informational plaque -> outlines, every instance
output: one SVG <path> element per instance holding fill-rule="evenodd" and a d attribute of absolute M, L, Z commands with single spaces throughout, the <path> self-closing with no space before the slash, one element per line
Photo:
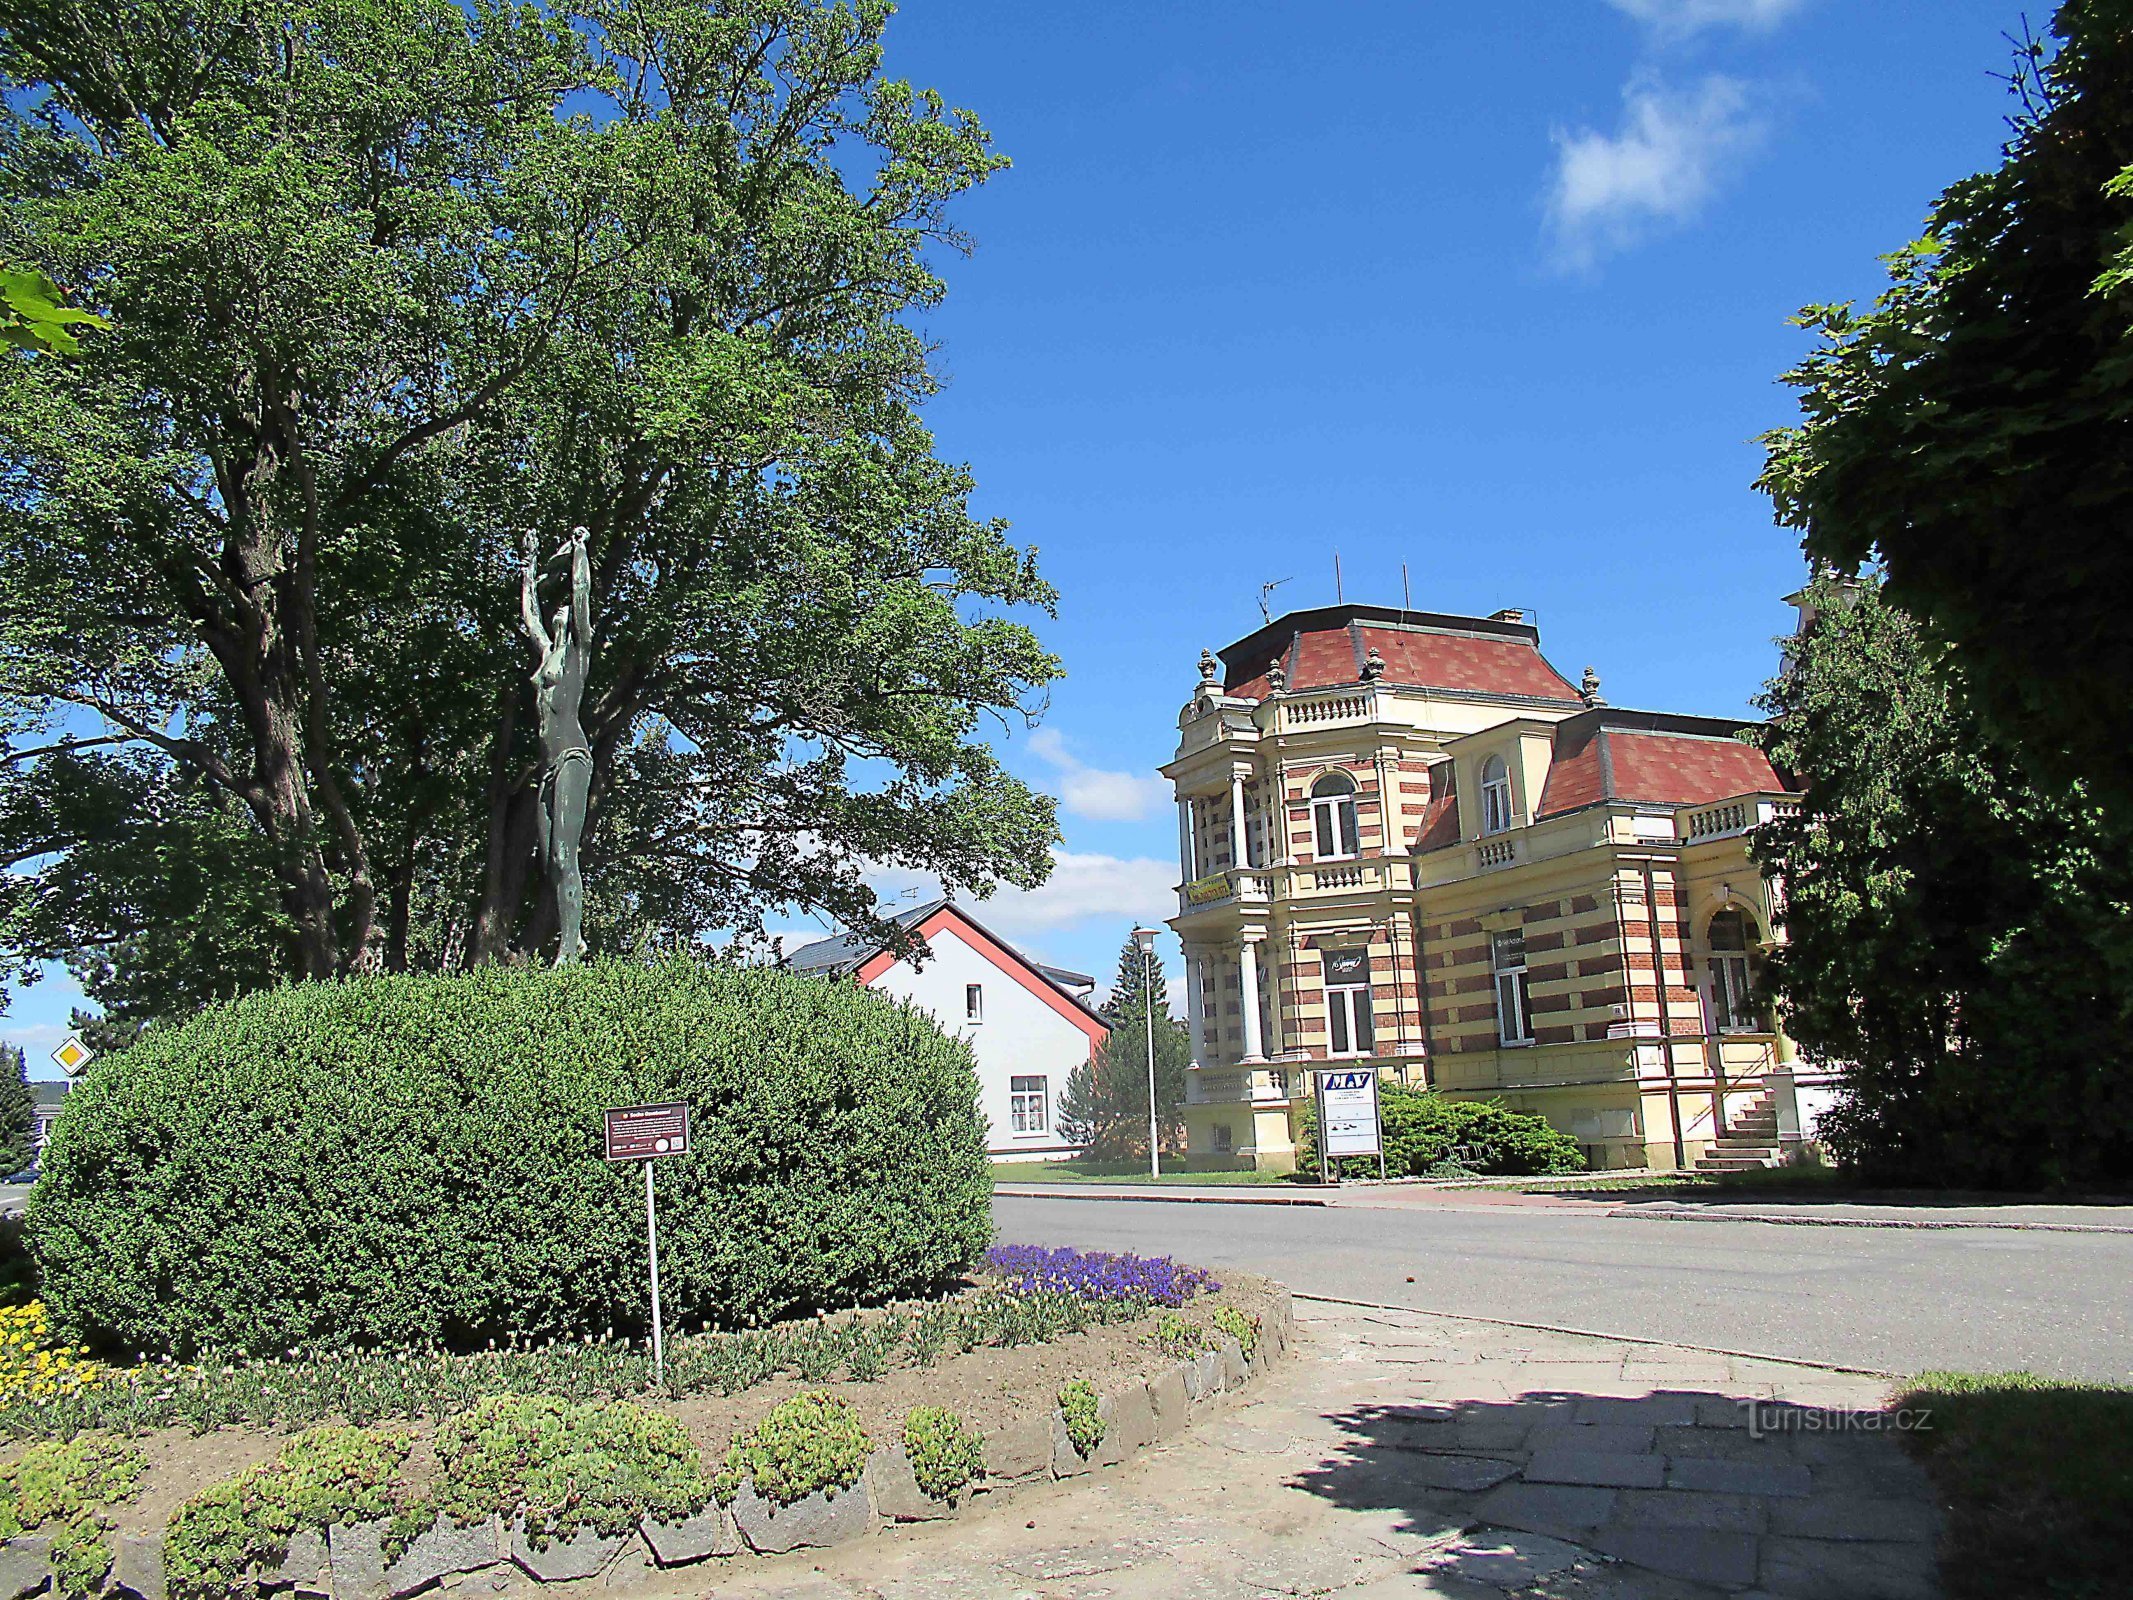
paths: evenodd
<path fill-rule="evenodd" d="M 689 1107 L 685 1102 L 612 1108 L 605 1111 L 605 1158 L 610 1162 L 635 1161 L 687 1153 L 689 1138 Z"/>
<path fill-rule="evenodd" d="M 1325 1153 L 1331 1157 L 1378 1155 L 1382 1152 L 1378 1094 L 1378 1074 L 1374 1068 L 1367 1068 L 1323 1071 L 1318 1074 Z"/>

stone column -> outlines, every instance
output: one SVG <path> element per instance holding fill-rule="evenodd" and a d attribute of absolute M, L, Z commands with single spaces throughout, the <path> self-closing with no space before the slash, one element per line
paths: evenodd
<path fill-rule="evenodd" d="M 1243 867 L 1251 865 L 1246 820 L 1243 776 L 1233 772 L 1231 780 L 1231 809 L 1232 815 L 1233 865 Z"/>
<path fill-rule="evenodd" d="M 1203 1003 L 1203 964 L 1206 958 L 1198 946 L 1186 946 L 1184 954 L 1190 1061 L 1192 1067 L 1203 1067 L 1209 1064 L 1205 1038 L 1205 1023 Z"/>
<path fill-rule="evenodd" d="M 1177 802 L 1179 822 L 1179 842 L 1182 882 L 1190 884 L 1198 878 L 1194 833 L 1194 808 L 1191 796 L 1180 796 Z"/>
<path fill-rule="evenodd" d="M 1259 996 L 1257 951 L 1260 935 L 1246 934 L 1239 947 L 1240 1017 L 1242 1025 L 1243 1061 L 1258 1062 L 1264 1059 Z"/>

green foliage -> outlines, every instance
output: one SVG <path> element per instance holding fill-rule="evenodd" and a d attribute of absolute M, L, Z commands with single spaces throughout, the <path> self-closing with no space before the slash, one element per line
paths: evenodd
<path fill-rule="evenodd" d="M 1108 1429 L 1100 1413 L 1098 1397 L 1092 1383 L 1083 1377 L 1071 1381 L 1058 1392 L 1058 1404 L 1069 1440 L 1076 1452 L 1086 1460 L 1101 1443 Z"/>
<path fill-rule="evenodd" d="M 250 1589 L 252 1568 L 279 1566 L 295 1533 L 385 1518 L 397 1508 L 394 1481 L 411 1448 L 406 1432 L 323 1425 L 290 1438 L 273 1457 L 181 1504 L 170 1517 L 164 1537 L 164 1566 L 172 1600 L 218 1600 Z"/>
<path fill-rule="evenodd" d="M 982 1436 L 952 1410 L 921 1405 L 908 1412 L 903 1431 L 904 1450 L 921 1491 L 933 1499 L 949 1501 L 984 1472 L 984 1442 Z"/>
<path fill-rule="evenodd" d="M 540 1393 L 581 1401 L 654 1393 L 650 1355 L 639 1342 L 571 1339 L 457 1355 L 440 1352 L 340 1352 L 300 1358 L 103 1370 L 94 1385 L 0 1407 L 0 1432 L 19 1437 L 68 1438 L 97 1429 L 130 1435 L 171 1426 L 202 1433 L 229 1426 L 296 1428 L 336 1418 L 367 1426 L 382 1421 L 449 1417 L 492 1395 Z M 895 1309 L 859 1318 L 668 1338 L 664 1395 L 735 1395 L 784 1377 L 821 1383 L 843 1369 L 859 1381 L 871 1361 L 928 1369 L 948 1352 L 1046 1342 L 1096 1326 L 1132 1321 L 1148 1313 L 1145 1299 L 1089 1300 L 1070 1293 L 1012 1294 L 984 1291 L 913 1309 Z"/>
<path fill-rule="evenodd" d="M 0 1542 L 11 1541 L 53 1522 L 72 1524 L 88 1519 L 94 1527 L 94 1514 L 102 1508 L 133 1498 L 144 1463 L 137 1448 L 108 1439 L 80 1439 L 64 1443 L 48 1442 L 29 1445 L 16 1461 L 0 1470 Z"/>
<path fill-rule="evenodd" d="M 1428 1091 L 1380 1082 L 1379 1095 L 1387 1174 L 1394 1176 L 1426 1176 L 1461 1154 L 1461 1167 L 1483 1174 L 1528 1175 L 1584 1171 L 1584 1155 L 1575 1140 L 1553 1128 L 1541 1115 L 1515 1112 L 1495 1100 L 1456 1100 Z M 1318 1171 L 1316 1106 L 1305 1104 L 1298 1146 L 1298 1170 L 1312 1175 Z M 1338 1162 L 1342 1176 L 1375 1177 L 1376 1158 L 1354 1157 Z"/>
<path fill-rule="evenodd" d="M 1843 1166 L 1880 1181 L 1989 1187 L 2112 1187 L 2133 1178 L 2133 1082 L 2122 1069 L 2133 996 L 2133 834 L 2091 805 L 2083 787 L 2036 781 L 1970 706 L 1971 673 L 1872 582 L 1822 582 L 1808 593 L 1818 617 L 1764 697 L 1771 759 L 1806 782 L 1803 809 L 1761 831 L 1757 855 L 1785 887 L 1787 936 L 1764 973 L 1792 1035 L 1812 1060 L 1843 1064 L 1839 1103 L 1821 1121 L 1821 1134 Z"/>
<path fill-rule="evenodd" d="M 18 1047 L 0 1043 L 0 1177 L 7 1177 L 30 1168 L 34 1155 L 35 1098 L 27 1079 L 24 1052 Z"/>
<path fill-rule="evenodd" d="M 1166 982 L 1158 953 L 1144 956 L 1130 936 L 1122 948 L 1112 994 L 1102 1009 L 1112 1031 L 1093 1059 L 1073 1067 L 1059 1098 L 1056 1121 L 1063 1140 L 1083 1147 L 1083 1156 L 1098 1163 L 1147 1158 L 1149 1119 L 1149 1015 L 1154 1019 L 1155 1085 L 1159 1132 L 1166 1149 L 1182 1146 L 1184 1137 L 1182 1114 L 1191 1049 L 1184 1025 L 1170 1016 Z"/>
<path fill-rule="evenodd" d="M 1167 1309 L 1159 1312 L 1154 1337 L 1156 1344 L 1165 1354 L 1180 1357 L 1206 1347 L 1208 1340 L 1205 1330 L 1179 1312 Z"/>
<path fill-rule="evenodd" d="M 64 292 L 39 269 L 0 263 L 0 342 L 31 353 L 70 356 L 82 353 L 76 328 L 109 328 L 107 318 L 64 303 Z"/>
<path fill-rule="evenodd" d="M 1233 1307 L 1219 1306 L 1213 1311 L 1212 1320 L 1216 1329 L 1228 1334 L 1236 1340 L 1245 1359 L 1250 1360 L 1256 1350 L 1259 1337 L 1259 1320 L 1255 1317 L 1247 1317 Z"/>
<path fill-rule="evenodd" d="M 2086 780 L 2095 799 L 2124 818 L 2133 806 L 2133 751 L 2108 707 L 2133 679 L 2133 631 L 2125 627 L 2124 596 L 2133 590 L 2133 478 L 2120 442 L 2133 410 L 2133 36 L 2122 0 L 2066 0 L 2052 21 L 2057 53 L 2021 51 L 2014 72 L 2024 105 L 2000 167 L 1953 183 L 1932 208 L 1925 237 L 1888 257 L 1891 286 L 1866 313 L 1844 305 L 1809 306 L 1799 319 L 1820 341 L 1786 379 L 1801 391 L 1802 423 L 1770 434 L 1762 480 L 1782 523 L 1800 530 L 1810 556 L 1851 570 L 1872 561 L 1886 573 L 1890 601 L 1928 623 L 1966 663 L 1966 694 L 1996 739 L 2054 781 Z"/>
<path fill-rule="evenodd" d="M 714 1480 L 719 1501 L 730 1504 L 745 1479 L 764 1500 L 788 1506 L 820 1490 L 831 1498 L 859 1483 L 869 1451 L 869 1441 L 851 1407 L 824 1391 L 812 1391 L 784 1400 L 750 1431 L 732 1440 L 725 1463 Z"/>
<path fill-rule="evenodd" d="M 888 0 L 596 0 L 467 6 L 455 0 L 201 0 L 176 12 L 29 1 L 0 32 L 0 200 L 11 249 L 94 291 L 112 322 L 73 359 L 0 361 L 0 759 L 10 771 L 0 829 L 0 952 L 73 964 L 94 1001 L 165 1016 L 275 979 L 480 963 L 551 946 L 555 927 L 532 857 L 539 780 L 512 566 L 520 531 L 589 528 L 598 636 L 584 718 L 594 766 L 586 865 L 594 948 L 690 944 L 710 928 L 759 931 L 767 909 L 805 903 L 880 933 L 864 868 L 889 861 L 963 887 L 1034 886 L 1048 871 L 1056 814 L 980 741 L 986 719 L 1033 716 L 1060 666 L 1025 624 L 1056 597 L 1002 523 L 971 514 L 972 473 L 940 455 L 921 412 L 939 384 L 922 319 L 946 292 L 937 268 L 963 245 L 949 211 L 1005 164 L 976 117 L 882 71 Z M 162 883 L 161 839 L 181 876 L 210 879 L 198 903 Z M 157 803 L 138 816 L 109 801 L 140 785 Z"/>
<path fill-rule="evenodd" d="M 990 1185 L 970 1054 L 921 1015 L 862 987 L 675 959 L 656 964 L 598 963 L 575 969 L 491 968 L 453 977 L 382 977 L 293 986 L 211 1009 L 101 1061 L 76 1089 L 30 1204 L 30 1232 L 54 1326 L 118 1352 L 271 1354 L 324 1345 L 455 1347 L 644 1327 L 642 1180 L 602 1159 L 602 1107 L 677 1099 L 693 1105 L 692 1153 L 659 1163 L 663 1292 L 671 1320 L 728 1326 L 933 1291 L 963 1275 L 991 1240 Z"/>
<path fill-rule="evenodd" d="M 435 1445 L 442 1473 L 430 1492 L 398 1508 L 386 1551 L 391 1560 L 441 1515 L 462 1526 L 496 1514 L 508 1522 L 522 1517 L 528 1542 L 538 1550 L 552 1540 L 568 1541 L 584 1528 L 612 1537 L 632 1530 L 646 1517 L 673 1524 L 697 1514 L 711 1497 L 699 1454 L 683 1425 L 671 1417 L 622 1400 L 584 1405 L 545 1395 L 489 1397 L 440 1427 Z"/>

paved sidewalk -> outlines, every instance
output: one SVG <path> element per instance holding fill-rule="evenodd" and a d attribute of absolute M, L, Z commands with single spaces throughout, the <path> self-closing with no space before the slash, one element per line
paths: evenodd
<path fill-rule="evenodd" d="M 1298 1354 L 1237 1403 L 1113 1472 L 979 1504 L 954 1524 L 932 1524 L 797 1560 L 697 1576 L 690 1592 L 796 1600 L 1268 1600 L 1283 1597 L 1605 1600 L 1715 1600 L 1727 1594 L 1809 1600 L 1931 1600 L 1939 1516 L 1926 1481 L 1888 1432 L 1832 1428 L 1880 1414 L 1883 1380 L 1780 1363 L 1494 1326 L 1432 1314 L 1298 1305 Z"/>

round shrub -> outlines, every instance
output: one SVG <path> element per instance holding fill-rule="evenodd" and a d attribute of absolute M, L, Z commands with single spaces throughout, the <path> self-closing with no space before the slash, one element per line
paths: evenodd
<path fill-rule="evenodd" d="M 921 1014 L 858 985 L 676 960 L 307 983 L 251 996 L 159 1029 L 94 1068 L 70 1095 L 30 1205 L 30 1237 L 54 1325 L 116 1353 L 273 1352 L 325 1345 L 448 1345 L 643 1331 L 649 1318 L 641 1172 L 603 1161 L 603 1107 L 673 1100 L 692 1105 L 692 1151 L 657 1162 L 663 1302 L 670 1327 L 751 1322 L 928 1292 L 965 1274 L 990 1243 L 990 1176 L 972 1056 Z"/>
<path fill-rule="evenodd" d="M 1495 1100 L 1454 1100 L 1433 1092 L 1381 1083 L 1378 1093 L 1387 1171 L 1390 1176 L 1420 1176 L 1462 1151 L 1473 1172 L 1494 1175 L 1531 1175 L 1568 1173 L 1586 1170 L 1582 1147 L 1539 1115 L 1514 1111 Z M 1298 1169 L 1310 1176 L 1317 1173 L 1316 1106 L 1306 1103 L 1298 1149 Z M 1352 1157 L 1338 1163 L 1343 1177 L 1376 1176 L 1376 1157 Z"/>

